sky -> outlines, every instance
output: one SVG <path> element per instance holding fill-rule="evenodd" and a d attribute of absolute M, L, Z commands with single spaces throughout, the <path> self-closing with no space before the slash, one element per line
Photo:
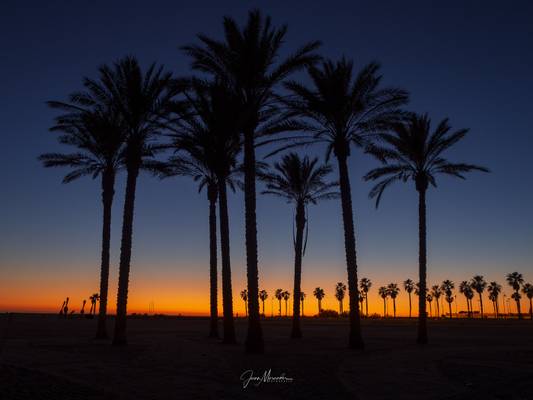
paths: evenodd
<path fill-rule="evenodd" d="M 57 311 L 66 295 L 71 297 L 71 309 L 78 310 L 82 300 L 98 290 L 101 237 L 101 207 L 99 182 L 87 178 L 65 185 L 60 183 L 65 170 L 43 168 L 36 159 L 40 153 L 69 150 L 56 143 L 55 134 L 48 131 L 56 114 L 44 104 L 48 100 L 61 100 L 81 87 L 82 76 L 96 77 L 97 66 L 134 54 L 144 66 L 156 61 L 178 76 L 190 75 L 189 60 L 178 47 L 196 42 L 196 33 L 221 38 L 223 15 L 233 16 L 242 25 L 249 10 L 258 7 L 278 25 L 287 23 L 289 27 L 284 54 L 311 40 L 322 40 L 321 55 L 335 59 L 344 56 L 353 59 L 357 70 L 373 60 L 381 62 L 384 85 L 404 88 L 410 92 L 409 110 L 428 114 L 435 123 L 449 116 L 452 128 L 470 128 L 469 136 L 447 154 L 450 160 L 481 164 L 491 169 L 491 174 L 472 173 L 466 181 L 440 177 L 437 188 L 428 192 L 428 278 L 431 285 L 450 278 L 457 283 L 479 273 L 506 286 L 503 278 L 507 272 L 520 271 L 529 282 L 533 280 L 532 184 L 528 174 L 533 140 L 531 121 L 533 82 L 533 4 L 528 1 L 406 1 L 313 1 L 299 2 L 275 1 L 135 1 L 48 2 L 4 0 L 0 6 L 1 83 L 0 212 L 0 311 Z M 185 177 L 160 181 L 145 174 L 138 179 L 129 300 L 129 312 L 147 312 L 152 301 L 156 312 L 175 314 L 208 314 L 208 207 L 205 193 L 198 193 L 196 184 Z M 382 303 L 376 291 L 379 286 L 418 277 L 417 195 L 413 184 L 397 184 L 386 193 L 378 210 L 367 196 L 371 186 L 361 178 L 377 162 L 355 150 L 349 162 L 356 227 L 359 277 L 369 277 L 374 285 L 369 295 L 371 313 L 382 311 Z M 340 201 L 333 200 L 309 207 L 309 240 L 304 260 L 302 288 L 308 295 L 306 310 L 317 312 L 311 292 L 318 285 L 326 290 L 323 308 L 338 309 L 333 294 L 335 283 L 346 280 Z M 259 284 L 272 295 L 277 287 L 292 291 L 293 267 L 292 230 L 293 207 L 280 199 L 258 196 Z M 237 295 L 246 287 L 243 195 L 238 192 L 229 196 L 233 291 L 235 313 L 244 314 L 244 304 Z M 115 311 L 124 175 L 117 180 L 112 227 L 110 293 L 110 311 Z M 407 296 L 402 292 L 398 299 L 399 314 L 407 313 Z M 318 147 L 304 150 L 323 159 L 324 149 Z M 459 309 L 465 309 L 464 300 L 458 295 Z M 306 82 L 304 74 L 293 77 Z"/>

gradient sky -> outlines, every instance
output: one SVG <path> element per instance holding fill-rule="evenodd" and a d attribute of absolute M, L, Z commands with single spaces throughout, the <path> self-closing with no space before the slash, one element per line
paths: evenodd
<path fill-rule="evenodd" d="M 46 107 L 45 100 L 60 100 L 79 88 L 82 76 L 95 76 L 97 66 L 130 54 L 136 55 L 144 65 L 156 60 L 178 75 L 189 74 L 188 61 L 177 48 L 195 41 L 197 32 L 220 37 L 222 15 L 230 15 L 243 22 L 249 9 L 260 5 L 276 24 L 288 23 L 287 51 L 315 38 L 323 41 L 322 55 L 335 58 L 345 55 L 353 59 L 358 68 L 373 60 L 381 61 L 385 84 L 406 88 L 411 94 L 410 111 L 427 112 L 436 121 L 449 116 L 453 127 L 472 129 L 466 139 L 448 154 L 449 159 L 482 164 L 492 169 L 492 174 L 472 173 L 467 181 L 440 178 L 439 188 L 428 193 L 428 237 L 429 283 L 436 283 L 448 278 L 457 282 L 478 273 L 503 284 L 505 273 L 517 270 L 533 281 L 532 185 L 530 176 L 533 139 L 531 124 L 533 81 L 533 3 L 526 1 L 446 1 L 372 2 L 202 1 L 186 2 L 166 1 L 99 1 L 84 2 L 4 0 L 0 6 L 1 82 L 2 87 L 0 169 L 0 311 L 56 311 L 66 295 L 72 298 L 74 308 L 98 288 L 101 217 L 99 182 L 88 178 L 62 186 L 63 170 L 42 168 L 35 158 L 41 153 L 61 149 L 49 131 L 55 113 Z M 129 311 L 146 312 L 152 300 L 158 313 L 208 313 L 208 265 L 207 200 L 186 177 L 162 182 L 143 175 L 138 183 L 130 291 Z M 360 274 L 375 281 L 370 297 L 372 310 L 382 310 L 376 287 L 417 277 L 417 197 L 413 185 L 398 185 L 387 192 L 378 211 L 367 197 L 370 186 L 360 178 L 377 163 L 356 151 L 350 161 Z M 336 281 L 346 281 L 340 203 L 333 201 L 310 207 L 310 234 L 303 275 L 303 290 L 309 294 L 319 285 L 326 290 L 325 308 L 337 308 L 332 292 Z M 258 216 L 260 287 L 272 292 L 278 286 L 292 291 L 291 206 L 278 199 L 258 196 Z M 244 218 L 242 194 L 230 195 L 231 250 L 235 310 L 242 315 L 245 311 L 237 293 L 245 287 Z M 114 312 L 124 183 L 124 175 L 119 176 L 113 213 L 110 306 Z M 399 309 L 405 313 L 406 295 L 400 294 Z M 321 147 L 308 151 L 322 155 Z"/>

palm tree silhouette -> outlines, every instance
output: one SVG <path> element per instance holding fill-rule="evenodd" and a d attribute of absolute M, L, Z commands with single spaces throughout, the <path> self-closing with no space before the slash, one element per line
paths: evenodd
<path fill-rule="evenodd" d="M 431 318 L 432 314 L 432 308 L 431 304 L 433 300 L 433 295 L 430 293 L 429 292 L 426 296 L 426 301 L 428 302 L 430 310 L 429 315 Z"/>
<path fill-rule="evenodd" d="M 437 317 L 439 317 L 439 319 L 441 315 L 440 312 L 440 307 L 439 300 L 442 294 L 442 291 L 441 286 L 437 285 L 433 285 L 431 288 L 430 294 L 432 295 L 436 302 L 437 313 Z"/>
<path fill-rule="evenodd" d="M 310 159 L 306 156 L 302 159 L 295 153 L 291 153 L 282 157 L 281 162 L 275 163 L 272 169 L 260 174 L 261 179 L 266 182 L 266 189 L 262 193 L 280 197 L 295 205 L 295 236 L 293 231 L 293 243 L 295 252 L 294 265 L 294 296 L 298 299 L 301 288 L 302 260 L 306 250 L 308 227 L 308 218 L 307 207 L 308 203 L 315 204 L 321 200 L 334 198 L 339 195 L 335 190 L 337 183 L 324 181 L 332 170 L 328 165 L 318 165 L 318 158 Z M 302 338 L 300 324 L 300 303 L 296 300 L 293 304 L 293 320 L 291 338 Z"/>
<path fill-rule="evenodd" d="M 420 285 L 419 308 L 419 326 L 417 342 L 421 344 L 427 343 L 427 331 L 425 309 L 427 262 L 426 237 L 426 194 L 429 184 L 436 186 L 436 175 L 443 174 L 464 179 L 464 173 L 474 170 L 489 172 L 486 168 L 470 164 L 460 163 L 452 163 L 443 158 L 443 153 L 459 141 L 467 134 L 468 130 L 464 129 L 452 132 L 447 119 L 443 120 L 431 134 L 431 121 L 427 115 L 413 115 L 405 121 L 395 124 L 393 133 L 380 134 L 380 138 L 386 145 L 373 146 L 369 151 L 387 165 L 374 169 L 365 176 L 365 180 L 380 180 L 371 190 L 370 197 L 375 197 L 377 208 L 384 190 L 393 183 L 397 181 L 414 181 L 419 197 L 419 281 Z"/>
<path fill-rule="evenodd" d="M 494 281 L 493 281 L 488 284 L 488 285 L 487 289 L 489 294 L 489 299 L 493 302 L 493 306 L 496 318 L 499 318 L 499 309 L 498 302 L 499 294 L 501 293 L 502 287 L 501 285 Z"/>
<path fill-rule="evenodd" d="M 306 295 L 304 292 L 300 292 L 301 311 L 301 315 L 304 316 L 304 302 Z"/>
<path fill-rule="evenodd" d="M 338 282 L 336 285 L 335 290 L 335 296 L 336 298 L 339 302 L 339 314 L 340 316 L 343 312 L 343 300 L 345 296 L 346 289 L 346 285 L 342 282 Z"/>
<path fill-rule="evenodd" d="M 49 101 L 48 106 L 67 112 L 55 118 L 55 125 L 49 130 L 62 133 L 58 139 L 60 143 L 76 147 L 77 152 L 68 154 L 56 153 L 49 153 L 41 155 L 39 159 L 47 167 L 67 167 L 74 169 L 64 177 L 63 183 L 68 183 L 83 176 L 101 177 L 101 195 L 103 207 L 102 239 L 100 277 L 100 289 L 101 297 L 96 336 L 97 340 L 107 338 L 107 330 L 106 323 L 110 254 L 111 218 L 114 193 L 115 177 L 123 162 L 123 146 L 124 138 L 122 126 L 117 114 L 110 106 L 106 104 L 99 106 L 88 106 L 78 97 L 78 93 L 74 93 L 69 96 L 69 102 Z M 93 81 L 88 78 L 84 78 L 84 87 L 91 95 L 95 95 Z"/>
<path fill-rule="evenodd" d="M 199 192 L 206 186 L 209 205 L 210 260 L 210 308 L 211 314 L 210 337 L 218 337 L 217 317 L 217 246 L 216 223 L 216 203 L 218 198 L 220 225 L 220 241 L 221 245 L 224 343 L 236 343 L 233 316 L 233 309 L 228 208 L 227 203 L 227 186 L 235 192 L 236 176 L 239 171 L 236 165 L 241 146 L 237 121 L 240 108 L 235 98 L 224 84 L 217 82 L 207 82 L 192 78 L 185 92 L 186 102 L 178 108 L 179 116 L 171 126 L 173 141 L 171 147 L 177 152 L 168 162 L 163 176 L 186 175 L 199 182 Z"/>
<path fill-rule="evenodd" d="M 91 306 L 89 314 L 92 316 L 94 316 L 96 311 L 96 304 L 100 299 L 100 297 L 98 293 L 95 293 L 89 297 L 90 303 L 91 301 Z"/>
<path fill-rule="evenodd" d="M 83 298 L 82 305 L 80 312 L 80 315 L 83 316 L 85 312 L 84 309 L 86 304 L 86 300 L 84 299 Z"/>
<path fill-rule="evenodd" d="M 467 308 L 468 316 L 472 318 L 472 300 L 474 296 L 474 292 L 471 285 L 471 282 L 466 281 L 462 281 L 459 286 L 459 292 L 463 294 L 465 297 L 467 301 Z"/>
<path fill-rule="evenodd" d="M 482 295 L 484 291 L 487 286 L 487 283 L 481 275 L 476 275 L 472 278 L 470 286 L 479 294 L 480 306 L 480 310 L 481 318 L 484 318 L 483 306 Z"/>
<path fill-rule="evenodd" d="M 360 290 L 363 294 L 365 299 L 365 308 L 366 306 L 365 312 L 367 318 L 369 316 L 368 307 L 368 293 L 372 285 L 372 283 L 370 279 L 366 278 L 362 278 L 360 281 Z"/>
<path fill-rule="evenodd" d="M 408 279 L 403 282 L 404 290 L 408 293 L 409 301 L 409 318 L 411 318 L 412 305 L 411 298 L 411 293 L 414 291 L 415 287 L 415 282 L 410 279 Z"/>
<path fill-rule="evenodd" d="M 532 319 L 533 321 L 533 285 L 530 283 L 525 283 L 522 288 L 522 291 L 526 296 L 529 300 L 529 309 L 530 319 Z"/>
<path fill-rule="evenodd" d="M 313 85 L 309 88 L 296 82 L 289 82 L 285 85 L 291 95 L 287 103 L 293 115 L 298 115 L 305 121 L 310 121 L 306 129 L 310 133 L 293 145 L 301 145 L 315 143 L 327 144 L 326 159 L 333 153 L 338 163 L 348 282 L 350 313 L 350 323 L 349 344 L 350 348 L 364 348 L 361 332 L 359 308 L 357 303 L 359 298 L 358 289 L 356 246 L 349 174 L 347 162 L 352 145 L 359 147 L 367 147 L 369 137 L 381 131 L 398 117 L 397 107 L 407 102 L 407 93 L 401 90 L 378 87 L 382 77 L 378 76 L 379 65 L 373 63 L 366 66 L 355 77 L 353 71 L 353 63 L 343 58 L 336 62 L 329 60 L 323 61 L 319 67 L 311 66 L 306 70 Z"/>
<path fill-rule="evenodd" d="M 450 319 L 453 317 L 451 303 L 452 303 L 454 299 L 453 294 L 453 290 L 455 286 L 453 282 L 449 280 L 445 280 L 441 285 L 441 290 L 442 292 L 445 296 L 445 300 L 448 302 L 449 306 Z"/>
<path fill-rule="evenodd" d="M 322 288 L 318 287 L 314 289 L 313 294 L 316 297 L 318 301 L 318 313 L 319 317 L 322 309 L 321 306 L 321 302 L 322 300 L 325 296 L 325 292 Z"/>
<path fill-rule="evenodd" d="M 400 291 L 400 289 L 396 283 L 390 283 L 387 287 L 388 293 L 391 298 L 393 301 L 393 311 L 394 319 L 396 316 L 396 303 L 395 305 L 396 298 Z"/>
<path fill-rule="evenodd" d="M 291 130 L 284 118 L 280 118 L 275 105 L 276 96 L 274 90 L 290 74 L 316 61 L 319 57 L 312 52 L 319 47 L 320 42 L 310 42 L 280 61 L 280 50 L 284 42 L 287 30 L 286 26 L 277 28 L 272 25 L 270 17 L 264 17 L 258 10 L 249 12 L 247 23 L 241 28 L 231 17 L 225 17 L 223 23 L 225 36 L 223 41 L 215 40 L 203 35 L 197 35 L 202 45 L 190 45 L 182 48 L 193 60 L 192 65 L 193 69 L 208 73 L 231 85 L 233 90 L 240 98 L 242 113 L 242 131 L 244 139 L 244 175 L 247 275 L 249 298 L 249 308 L 248 331 L 245 344 L 247 353 L 263 353 L 264 345 L 259 315 L 256 209 L 256 183 L 255 138 Z"/>
<path fill-rule="evenodd" d="M 266 290 L 261 290 L 259 293 L 259 297 L 262 302 L 262 312 L 264 318 L 265 316 L 265 300 L 268 298 L 268 294 Z"/>
<path fill-rule="evenodd" d="M 520 306 L 520 302 L 521 296 L 519 292 L 521 286 L 524 282 L 523 274 L 517 272 L 507 274 L 506 280 L 515 292 L 510 296 L 515 300 L 517 307 L 518 319 L 522 319 L 521 311 Z"/>
<path fill-rule="evenodd" d="M 246 289 L 245 289 L 240 292 L 240 295 L 243 300 L 245 304 L 245 316 L 247 316 L 247 311 L 248 293 Z"/>
<path fill-rule="evenodd" d="M 281 318 L 281 301 L 283 297 L 283 293 L 284 293 L 283 289 L 276 289 L 275 294 L 275 298 L 278 300 L 279 304 L 279 315 Z"/>
<path fill-rule="evenodd" d="M 363 296 L 362 292 L 359 292 L 359 311 L 361 316 L 363 316 L 364 311 L 363 310 L 363 306 L 365 299 L 364 294 Z"/>
<path fill-rule="evenodd" d="M 290 292 L 286 291 L 283 291 L 282 296 L 282 297 L 285 302 L 286 318 L 288 315 L 288 301 L 290 297 Z"/>
<path fill-rule="evenodd" d="M 385 286 L 381 286 L 378 290 L 378 294 L 380 295 L 383 300 L 384 310 L 384 315 L 383 313 L 384 319 L 387 315 L 387 297 L 389 296 L 389 292 L 387 287 Z"/>

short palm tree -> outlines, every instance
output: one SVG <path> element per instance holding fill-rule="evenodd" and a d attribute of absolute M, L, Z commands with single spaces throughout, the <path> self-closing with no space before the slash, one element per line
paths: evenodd
<path fill-rule="evenodd" d="M 431 290 L 429 293 L 432 295 L 436 302 L 437 316 L 438 317 L 440 317 L 440 307 L 439 300 L 442 294 L 442 291 L 441 286 L 437 285 L 433 285 L 431 288 Z"/>
<path fill-rule="evenodd" d="M 301 291 L 300 294 L 301 310 L 301 315 L 304 316 L 304 302 L 306 295 L 305 293 Z"/>
<path fill-rule="evenodd" d="M 335 296 L 336 298 L 339 302 L 339 314 L 340 316 L 343 312 L 343 300 L 345 296 L 346 289 L 346 285 L 342 282 L 338 282 L 336 285 L 335 290 Z"/>
<path fill-rule="evenodd" d="M 360 290 L 363 294 L 365 299 L 365 314 L 367 318 L 369 316 L 368 305 L 368 293 L 372 285 L 371 279 L 363 277 L 360 281 Z"/>
<path fill-rule="evenodd" d="M 264 318 L 265 316 L 265 302 L 268 297 L 268 294 L 266 290 L 260 290 L 259 295 L 259 299 L 261 300 L 262 304 L 262 312 Z"/>
<path fill-rule="evenodd" d="M 483 305 L 483 300 L 482 295 L 484 291 L 487 286 L 487 283 L 481 275 L 476 275 L 472 278 L 470 286 L 478 293 L 480 302 L 480 310 L 481 318 L 484 318 Z"/>
<path fill-rule="evenodd" d="M 275 297 L 278 301 L 279 303 L 279 315 L 281 318 L 281 301 L 283 297 L 283 289 L 276 289 L 275 293 Z"/>
<path fill-rule="evenodd" d="M 428 302 L 430 311 L 429 314 L 430 318 L 432 315 L 432 302 L 434 297 L 433 296 L 431 293 L 428 293 L 426 296 L 426 301 Z"/>
<path fill-rule="evenodd" d="M 509 285 L 513 288 L 514 292 L 511 297 L 515 300 L 517 307 L 518 319 L 522 319 L 520 304 L 521 295 L 520 295 L 519 291 L 524 282 L 523 274 L 517 272 L 513 272 L 506 275 L 506 280 Z"/>
<path fill-rule="evenodd" d="M 420 287 L 418 343 L 427 343 L 427 330 L 425 312 L 426 280 L 427 268 L 426 233 L 426 192 L 430 184 L 436 187 L 436 176 L 442 174 L 464 179 L 464 173 L 475 170 L 489 172 L 486 168 L 471 164 L 459 163 L 453 163 L 443 158 L 443 153 L 462 139 L 469 130 L 463 129 L 453 132 L 446 118 L 431 133 L 431 121 L 427 115 L 413 115 L 405 121 L 395 124 L 393 132 L 379 135 L 383 144 L 369 150 L 386 165 L 374 169 L 365 176 L 366 180 L 380 180 L 370 191 L 370 197 L 375 197 L 377 207 L 385 189 L 396 181 L 413 181 L 419 196 L 418 208 L 419 218 L 419 277 Z"/>
<path fill-rule="evenodd" d="M 352 147 L 365 148 L 371 136 L 382 132 L 399 117 L 398 107 L 406 103 L 408 95 L 404 90 L 380 87 L 379 65 L 374 63 L 368 65 L 355 75 L 353 69 L 353 63 L 343 58 L 337 62 L 330 60 L 323 61 L 320 66 L 308 66 L 308 73 L 311 83 L 310 88 L 293 81 L 285 84 L 290 94 L 288 104 L 292 114 L 300 117 L 308 123 L 306 138 L 301 140 L 300 144 L 318 143 L 327 145 L 326 155 L 327 159 L 333 153 L 338 163 L 347 271 L 350 318 L 349 347 L 354 348 L 364 348 L 361 332 L 359 308 L 357 304 L 359 298 L 358 289 L 356 246 L 348 162 Z"/>
<path fill-rule="evenodd" d="M 95 315 L 96 311 L 96 304 L 100 299 L 100 297 L 98 293 L 95 293 L 89 297 L 89 299 L 91 302 L 90 314 L 93 316 Z"/>
<path fill-rule="evenodd" d="M 260 353 L 264 351 L 264 345 L 259 314 L 256 208 L 256 176 L 255 141 L 257 137 L 281 132 L 287 130 L 286 122 L 279 119 L 274 104 L 276 87 L 292 73 L 315 62 L 319 57 L 313 53 L 319 46 L 320 42 L 311 42 L 282 59 L 280 54 L 287 30 L 286 25 L 278 28 L 272 25 L 270 17 L 264 17 L 258 10 L 249 12 L 247 23 L 242 28 L 230 17 L 224 17 L 224 38 L 221 42 L 203 35 L 197 35 L 202 45 L 192 45 L 182 48 L 192 59 L 192 68 L 209 74 L 230 85 L 234 93 L 239 96 L 242 107 L 242 130 L 244 143 L 245 233 L 249 303 L 248 333 L 245 344 L 247 353 Z"/>
<path fill-rule="evenodd" d="M 110 258 L 111 220 L 115 181 L 116 174 L 122 166 L 124 141 L 123 130 L 116 112 L 106 105 L 98 107 L 86 107 L 78 98 L 76 92 L 70 96 L 69 102 L 49 102 L 50 107 L 62 110 L 67 113 L 56 118 L 55 124 L 50 130 L 63 133 L 58 139 L 60 143 L 75 147 L 77 152 L 68 154 L 58 153 L 49 153 L 41 155 L 39 159 L 47 167 L 68 167 L 73 170 L 63 178 L 63 183 L 68 183 L 83 176 L 101 177 L 101 195 L 103 212 L 100 277 L 100 290 L 101 296 L 96 338 L 103 339 L 108 337 L 106 322 L 107 312 Z M 86 90 L 91 90 L 91 80 L 85 78 L 84 83 Z"/>
<path fill-rule="evenodd" d="M 322 300 L 325 296 L 325 292 L 322 288 L 318 287 L 314 289 L 313 294 L 317 299 L 318 303 L 318 315 L 320 315 L 322 309 L 321 306 L 321 302 Z"/>
<path fill-rule="evenodd" d="M 453 290 L 455 287 L 454 283 L 450 280 L 446 280 L 441 284 L 441 288 L 442 292 L 445 296 L 445 300 L 448 302 L 449 306 L 449 313 L 451 319 L 453 316 L 452 310 L 452 306 L 451 305 L 454 299 L 453 294 Z"/>
<path fill-rule="evenodd" d="M 241 291 L 240 294 L 241 299 L 244 301 L 245 305 L 245 314 L 247 317 L 247 307 L 248 297 L 248 293 L 246 289 L 245 289 Z"/>
<path fill-rule="evenodd" d="M 383 316 L 386 317 L 387 315 L 387 297 L 389 296 L 389 292 L 387 287 L 386 286 L 382 286 L 378 288 L 378 293 L 383 300 L 384 311 Z"/>
<path fill-rule="evenodd" d="M 387 287 L 388 293 L 391 298 L 393 301 L 393 313 L 394 319 L 396 316 L 396 298 L 400 291 L 400 289 L 396 283 L 390 283 Z"/>
<path fill-rule="evenodd" d="M 413 280 L 409 279 L 408 279 L 403 282 L 404 290 L 408 293 L 409 301 L 409 318 L 411 318 L 412 305 L 411 298 L 411 294 L 414 290 L 415 288 L 415 284 Z"/>
<path fill-rule="evenodd" d="M 522 291 L 526 296 L 529 300 L 529 309 L 530 319 L 532 319 L 533 321 L 533 285 L 530 283 L 525 283 L 522 288 Z"/>
<path fill-rule="evenodd" d="M 474 292 L 471 285 L 471 282 L 466 281 L 462 281 L 459 286 L 459 292 L 463 294 L 465 296 L 467 303 L 467 309 L 468 317 L 472 317 L 472 300 L 474 296 Z"/>
<path fill-rule="evenodd" d="M 488 284 L 488 285 L 487 289 L 489 294 L 489 299 L 493 302 L 493 306 L 496 318 L 500 317 L 499 316 L 499 308 L 498 304 L 499 294 L 501 293 L 502 287 L 501 285 L 494 281 L 493 281 Z"/>
<path fill-rule="evenodd" d="M 275 163 L 271 170 L 261 173 L 261 178 L 266 184 L 266 189 L 261 193 L 281 197 L 296 207 L 294 224 L 296 233 L 293 240 L 295 254 L 294 263 L 294 295 L 297 299 L 301 290 L 302 261 L 306 248 L 308 228 L 308 217 L 307 208 L 308 204 L 316 204 L 319 200 L 331 199 L 338 196 L 336 189 L 338 185 L 334 182 L 328 182 L 327 178 L 332 169 L 327 165 L 318 165 L 318 158 L 310 159 L 306 156 L 302 158 L 297 153 L 291 153 L 283 156 L 280 162 Z M 296 300 L 293 304 L 293 320 L 291 338 L 298 338 L 302 336 L 300 325 L 300 303 Z"/>
<path fill-rule="evenodd" d="M 283 291 L 282 296 L 282 297 L 285 302 L 286 318 L 288 315 L 288 301 L 290 298 L 290 292 L 286 291 Z"/>

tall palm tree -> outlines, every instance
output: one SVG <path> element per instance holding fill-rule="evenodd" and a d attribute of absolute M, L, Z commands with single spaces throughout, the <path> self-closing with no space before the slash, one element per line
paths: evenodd
<path fill-rule="evenodd" d="M 342 282 L 338 282 L 336 285 L 335 290 L 335 296 L 336 298 L 339 302 L 339 314 L 340 316 L 343 312 L 343 300 L 345 296 L 346 289 L 346 285 Z"/>
<path fill-rule="evenodd" d="M 393 311 L 394 319 L 396 316 L 396 303 L 395 303 L 397 295 L 399 294 L 400 290 L 400 289 L 396 283 L 391 283 L 387 286 L 388 294 L 391 298 L 393 301 Z"/>
<path fill-rule="evenodd" d="M 329 60 L 323 61 L 320 66 L 311 66 L 307 69 L 312 85 L 308 87 L 296 82 L 287 82 L 286 87 L 290 93 L 288 105 L 293 115 L 297 115 L 308 123 L 307 130 L 309 135 L 295 144 L 323 143 L 327 145 L 326 158 L 333 153 L 338 163 L 346 262 L 347 266 L 349 302 L 350 306 L 350 323 L 349 344 L 350 348 L 363 348 L 364 344 L 361 335 L 360 316 L 357 304 L 359 298 L 358 289 L 356 245 L 348 162 L 352 146 L 364 148 L 369 142 L 369 137 L 382 132 L 399 116 L 398 107 L 407 102 L 407 93 L 401 90 L 380 87 L 381 76 L 378 75 L 379 65 L 374 63 L 367 65 L 354 77 L 353 63 L 343 58 L 336 62 Z"/>
<path fill-rule="evenodd" d="M 443 153 L 463 138 L 469 130 L 463 129 L 453 132 L 446 118 L 431 133 L 431 121 L 427 115 L 412 115 L 405 121 L 395 124 L 393 132 L 379 135 L 385 145 L 372 147 L 369 151 L 386 164 L 369 172 L 365 177 L 366 180 L 380 180 L 373 188 L 370 193 L 370 197 L 375 197 L 377 208 L 384 190 L 393 183 L 397 181 L 413 181 L 419 197 L 418 207 L 419 215 L 419 281 L 420 285 L 419 308 L 419 325 L 417 342 L 422 344 L 427 343 L 427 331 L 425 309 L 427 263 L 426 236 L 426 192 L 430 184 L 436 187 L 436 175 L 443 174 L 464 179 L 464 173 L 475 170 L 489 172 L 486 168 L 471 164 L 449 162 L 443 157 Z"/>
<path fill-rule="evenodd" d="M 278 300 L 279 304 L 279 315 L 281 318 L 281 301 L 283 297 L 284 290 L 282 289 L 276 289 L 275 294 L 275 298 Z"/>
<path fill-rule="evenodd" d="M 489 294 L 489 298 L 493 303 L 494 310 L 496 318 L 499 318 L 499 304 L 498 306 L 499 294 L 501 293 L 502 287 L 501 285 L 494 281 L 493 281 L 488 284 L 488 285 L 487 289 Z"/>
<path fill-rule="evenodd" d="M 411 298 L 411 294 L 414 290 L 415 288 L 415 284 L 413 280 L 409 279 L 408 279 L 403 282 L 404 290 L 408 293 L 409 301 L 409 318 L 411 318 L 412 305 Z"/>
<path fill-rule="evenodd" d="M 521 295 L 520 295 L 519 291 L 524 282 L 523 274 L 517 272 L 513 272 L 506 275 L 506 280 L 516 293 L 513 293 L 511 297 L 515 300 L 517 307 L 518 319 L 522 319 L 520 304 Z"/>
<path fill-rule="evenodd" d="M 89 297 L 89 299 L 91 302 L 90 315 L 94 316 L 96 312 L 96 304 L 100 299 L 100 297 L 98 293 L 95 293 Z"/>
<path fill-rule="evenodd" d="M 268 297 L 268 294 L 266 290 L 261 290 L 259 293 L 259 297 L 262 302 L 262 312 L 264 318 L 265 316 L 265 302 Z"/>
<path fill-rule="evenodd" d="M 533 285 L 530 283 L 525 283 L 522 288 L 522 291 L 526 296 L 529 300 L 529 309 L 530 319 L 532 319 L 533 321 Z"/>
<path fill-rule="evenodd" d="M 445 300 L 448 302 L 449 306 L 450 319 L 453 317 L 451 303 L 452 303 L 454 299 L 453 294 L 453 290 L 455 287 L 454 283 L 450 280 L 444 280 L 441 286 L 442 293 L 445 295 Z"/>
<path fill-rule="evenodd" d="M 318 201 L 337 197 L 339 193 L 335 190 L 338 185 L 334 182 L 330 182 L 326 180 L 332 169 L 327 165 L 318 165 L 318 158 L 310 159 L 306 156 L 302 158 L 296 153 L 290 153 L 283 156 L 280 162 L 275 163 L 272 169 L 261 173 L 261 179 L 266 182 L 266 189 L 262 193 L 280 197 L 295 205 L 295 219 L 294 223 L 296 234 L 292 236 L 295 254 L 294 263 L 294 295 L 297 300 L 301 289 L 302 261 L 306 248 L 307 238 L 308 217 L 307 208 L 308 204 L 316 204 Z M 291 338 L 302 338 L 300 323 L 300 303 L 296 300 L 293 304 L 293 320 Z"/>
<path fill-rule="evenodd" d="M 386 317 L 387 315 L 387 297 L 389 296 L 389 292 L 387 287 L 386 286 L 382 286 L 378 288 L 378 293 L 383 300 L 384 309 L 384 313 L 383 316 Z"/>
<path fill-rule="evenodd" d="M 467 303 L 467 309 L 468 317 L 472 317 L 472 300 L 474 296 L 474 293 L 471 284 L 471 282 L 466 281 L 462 281 L 459 286 L 459 292 L 463 294 L 465 296 Z"/>
<path fill-rule="evenodd" d="M 433 300 L 434 296 L 430 293 L 429 292 L 426 296 L 426 301 L 428 302 L 430 310 L 429 315 L 431 318 L 432 314 L 432 308 L 431 304 Z"/>
<path fill-rule="evenodd" d="M 245 314 L 247 317 L 247 307 L 248 297 L 248 293 L 246 289 L 245 289 L 240 292 L 240 295 L 243 300 L 245 304 Z"/>
<path fill-rule="evenodd" d="M 482 295 L 484 291 L 487 286 L 487 283 L 481 275 L 476 275 L 472 278 L 470 286 L 478 293 L 480 302 L 480 310 L 481 318 L 484 318 L 483 305 Z"/>
<path fill-rule="evenodd" d="M 365 299 L 365 314 L 367 318 L 369 316 L 368 307 L 368 293 L 372 285 L 371 279 L 363 277 L 360 281 L 360 290 L 363 294 Z"/>
<path fill-rule="evenodd" d="M 96 336 L 97 340 L 108 338 L 106 325 L 110 256 L 111 218 L 116 174 L 122 165 L 124 136 L 119 117 L 107 104 L 96 107 L 86 106 L 75 93 L 70 95 L 68 102 L 49 101 L 48 106 L 67 112 L 55 119 L 55 124 L 50 130 L 62 133 L 58 139 L 60 143 L 75 147 L 77 152 L 68 154 L 58 153 L 49 153 L 41 155 L 39 159 L 47 167 L 68 167 L 73 170 L 63 178 L 63 183 L 68 183 L 83 176 L 101 177 L 101 195 L 103 212 L 100 277 L 100 289 L 101 297 Z M 86 78 L 84 82 L 84 88 L 90 92 L 93 88 L 91 80 Z"/>
<path fill-rule="evenodd" d="M 319 317 L 322 309 L 321 306 L 321 302 L 322 300 L 325 296 L 325 292 L 322 288 L 318 287 L 314 289 L 313 294 L 317 299 L 318 301 L 318 315 Z"/>
<path fill-rule="evenodd" d="M 236 343 L 233 316 L 233 298 L 232 293 L 229 224 L 227 197 L 227 186 L 235 192 L 236 176 L 239 171 L 236 165 L 241 146 L 238 124 L 239 104 L 225 85 L 219 82 L 205 82 L 198 79 L 191 79 L 184 93 L 186 99 L 177 109 L 179 118 L 175 118 L 170 125 L 172 142 L 170 146 L 175 152 L 174 156 L 170 157 L 165 167 L 164 177 L 178 175 L 189 176 L 199 183 L 199 192 L 206 186 L 209 207 L 210 265 L 210 337 L 218 337 L 217 276 L 217 261 L 216 204 L 218 199 L 220 226 L 220 240 L 221 246 L 224 343 Z"/>
<path fill-rule="evenodd" d="M 260 353 L 264 351 L 264 345 L 259 315 L 256 207 L 256 178 L 255 141 L 257 137 L 278 133 L 289 130 L 285 120 L 279 118 L 275 103 L 277 86 L 292 73 L 313 63 L 319 58 L 314 52 L 319 46 L 320 42 L 310 42 L 284 58 L 279 55 L 286 36 L 287 26 L 273 27 L 270 17 L 264 17 L 258 10 L 249 12 L 247 23 L 241 28 L 231 17 L 224 17 L 224 38 L 221 42 L 203 35 L 198 35 L 201 44 L 186 46 L 182 49 L 193 59 L 192 65 L 194 69 L 207 73 L 229 84 L 240 99 L 242 107 L 242 130 L 244 141 L 244 174 L 247 275 L 249 298 L 249 322 L 246 343 L 246 351 L 250 353 Z"/>
<path fill-rule="evenodd" d="M 288 315 L 288 301 L 290 297 L 290 292 L 286 291 L 285 290 L 282 294 L 282 297 L 285 302 L 286 318 Z"/>
<path fill-rule="evenodd" d="M 300 292 L 301 311 L 301 315 L 304 316 L 304 302 L 306 295 L 304 292 Z"/>
<path fill-rule="evenodd" d="M 442 294 L 442 291 L 441 286 L 437 285 L 433 285 L 431 288 L 430 294 L 432 295 L 436 302 L 437 313 L 437 317 L 439 317 L 439 319 L 441 315 L 440 313 L 440 309 L 439 300 Z"/>

